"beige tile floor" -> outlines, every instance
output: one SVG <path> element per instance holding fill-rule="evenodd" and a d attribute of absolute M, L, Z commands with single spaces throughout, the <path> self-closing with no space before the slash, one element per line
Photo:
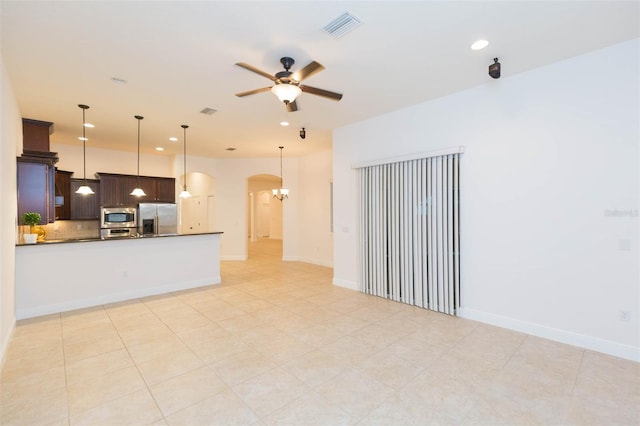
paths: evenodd
<path fill-rule="evenodd" d="M 251 246 L 249 262 L 222 262 L 223 284 L 70 312 L 18 322 L 1 375 L 0 424 L 5 425 L 527 425 L 640 425 L 640 364 L 471 321 L 435 313 L 332 286 L 332 269 L 301 263 L 280 261 L 281 246 L 277 241 L 263 240 Z"/>

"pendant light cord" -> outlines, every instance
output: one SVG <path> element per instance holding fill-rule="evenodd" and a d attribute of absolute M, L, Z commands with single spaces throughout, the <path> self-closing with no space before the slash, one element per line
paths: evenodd
<path fill-rule="evenodd" d="M 82 130 L 83 152 L 83 175 L 84 185 L 87 186 L 86 171 L 86 123 L 85 112 L 89 107 L 89 106 L 82 104 L 77 105 L 82 109 L 82 116 L 83 114 L 82 123 Z"/>
<path fill-rule="evenodd" d="M 139 170 L 140 160 L 140 122 L 144 117 L 137 115 L 134 117 L 138 120 L 137 147 L 138 151 L 137 160 L 137 186 L 139 189 L 140 185 L 140 174 Z"/>
<path fill-rule="evenodd" d="M 279 146 L 281 152 L 280 153 L 280 167 L 281 183 L 280 187 L 282 190 L 283 186 L 283 171 L 282 173 L 283 167 L 283 156 L 282 158 L 283 152 L 283 146 Z"/>
<path fill-rule="evenodd" d="M 82 108 L 83 120 L 83 177 L 85 186 L 87 185 L 86 174 L 86 135 L 85 131 L 86 127 L 85 116 L 85 109 L 87 108 Z"/>
<path fill-rule="evenodd" d="M 189 126 L 184 124 L 180 126 L 183 128 L 183 133 L 184 149 L 183 153 L 184 167 L 184 191 L 187 191 L 187 184 L 186 163 L 186 130 Z"/>

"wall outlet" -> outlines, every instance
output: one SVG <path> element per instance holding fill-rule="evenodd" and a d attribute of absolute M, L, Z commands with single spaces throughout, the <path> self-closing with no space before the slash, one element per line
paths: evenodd
<path fill-rule="evenodd" d="M 619 312 L 619 318 L 621 321 L 628 322 L 630 321 L 631 314 L 630 311 L 626 311 L 622 310 L 620 311 Z"/>

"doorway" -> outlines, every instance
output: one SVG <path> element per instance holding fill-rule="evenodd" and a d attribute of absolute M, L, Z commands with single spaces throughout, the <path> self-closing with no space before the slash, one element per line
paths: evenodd
<path fill-rule="evenodd" d="M 249 240 L 249 245 L 248 256 L 255 256 L 260 254 L 263 247 L 270 247 L 268 251 L 273 252 L 273 247 L 279 247 L 279 257 L 282 257 L 283 222 L 282 215 L 282 203 L 272 197 L 272 189 L 280 186 L 280 178 L 273 175 L 255 175 L 248 178 L 248 188 L 249 190 L 247 206 L 247 236 Z M 267 240 L 277 241 L 281 244 L 257 244 L 261 241 Z"/>
<path fill-rule="evenodd" d="M 195 172 L 188 174 L 188 187 L 191 197 L 179 199 L 180 223 L 180 233 L 185 234 L 191 234 L 215 231 L 214 224 L 215 179 L 210 176 L 202 173 Z M 184 179 L 182 175 L 180 184 L 183 185 Z"/>

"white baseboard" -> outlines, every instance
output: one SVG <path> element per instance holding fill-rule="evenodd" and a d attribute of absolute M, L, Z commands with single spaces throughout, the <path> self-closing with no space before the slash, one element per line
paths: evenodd
<path fill-rule="evenodd" d="M 334 277 L 332 281 L 334 285 L 349 289 L 356 291 L 359 291 L 359 286 L 357 282 L 339 279 L 338 279 Z"/>
<path fill-rule="evenodd" d="M 221 277 L 217 276 L 210 279 L 202 279 L 194 281 L 154 287 L 132 291 L 112 294 L 91 298 L 82 299 L 47 305 L 18 309 L 16 309 L 16 315 L 17 319 L 22 319 L 31 318 L 56 313 L 64 312 L 128 300 L 157 295 L 183 290 L 211 285 L 221 284 Z"/>
<path fill-rule="evenodd" d="M 303 257 L 298 259 L 300 260 L 298 261 L 313 264 L 315 265 L 328 267 L 332 268 L 333 264 L 331 260 L 327 261 L 319 259 L 309 258 L 305 258 Z"/>
<path fill-rule="evenodd" d="M 559 342 L 603 353 L 638 362 L 640 362 L 640 348 L 585 335 L 528 322 L 467 308 L 460 308 L 459 313 L 460 317 L 477 321 L 513 330 Z"/>
<path fill-rule="evenodd" d="M 15 316 L 12 320 L 12 323 L 7 334 L 0 344 L 0 370 L 1 372 L 6 358 L 5 356 L 8 349 L 9 344 L 15 329 L 16 323 Z"/>
<path fill-rule="evenodd" d="M 246 256 L 238 255 L 221 255 L 220 260 L 223 261 L 246 261 L 247 259 L 247 257 Z"/>
<path fill-rule="evenodd" d="M 297 256 L 287 256 L 283 255 L 282 260 L 283 261 L 300 261 L 300 258 Z"/>

